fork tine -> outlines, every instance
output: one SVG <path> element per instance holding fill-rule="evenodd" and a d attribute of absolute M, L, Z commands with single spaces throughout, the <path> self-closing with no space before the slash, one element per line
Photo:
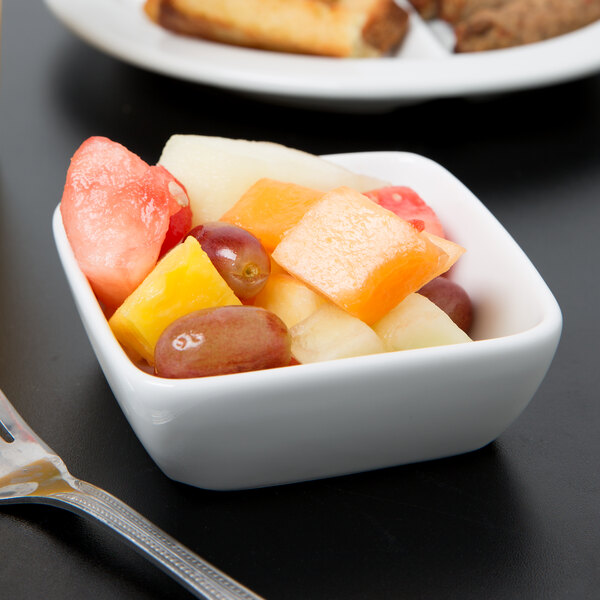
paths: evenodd
<path fill-rule="evenodd" d="M 4 441 L 8 443 L 12 443 L 14 440 L 14 438 L 10 432 L 4 425 L 1 420 L 0 423 L 0 438 L 4 440 Z"/>
<path fill-rule="evenodd" d="M 0 438 L 6 442 L 11 443 L 15 441 L 25 441 L 34 442 L 38 444 L 49 453 L 53 453 L 50 447 L 29 427 L 25 421 L 19 414 L 1 390 L 0 391 Z"/>
<path fill-rule="evenodd" d="M 35 433 L 20 416 L 0 389 L 0 482 L 10 476 L 20 478 L 26 475 L 30 477 L 37 467 L 38 463 L 51 464 L 53 469 L 62 477 L 69 480 L 73 479 L 61 458 L 46 444 Z M 8 501 L 8 498 L 0 493 L 0 501 Z"/>

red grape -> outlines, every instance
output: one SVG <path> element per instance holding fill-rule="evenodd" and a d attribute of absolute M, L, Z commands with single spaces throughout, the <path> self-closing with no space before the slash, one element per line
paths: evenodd
<path fill-rule="evenodd" d="M 233 291 L 241 300 L 248 300 L 252 298 L 264 287 L 270 273 L 270 259 L 259 239 L 244 229 L 231 224 L 220 222 L 208 222 L 194 228 L 188 234 L 197 239 L 217 270 Z"/>
<path fill-rule="evenodd" d="M 249 306 L 224 306 L 195 311 L 176 320 L 163 331 L 155 348 L 155 371 L 157 375 L 168 378 L 186 378 L 218 375 L 287 366 L 291 360 L 291 338 L 285 324 L 273 313 L 261 308 Z"/>

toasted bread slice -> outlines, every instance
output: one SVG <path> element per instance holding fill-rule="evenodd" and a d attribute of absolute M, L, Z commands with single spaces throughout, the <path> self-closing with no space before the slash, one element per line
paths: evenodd
<path fill-rule="evenodd" d="M 402 41 L 408 26 L 408 14 L 392 0 L 146 0 L 145 11 L 153 21 L 172 31 L 224 43 L 277 51 L 338 57 L 369 57 L 380 56 L 390 51 Z"/>

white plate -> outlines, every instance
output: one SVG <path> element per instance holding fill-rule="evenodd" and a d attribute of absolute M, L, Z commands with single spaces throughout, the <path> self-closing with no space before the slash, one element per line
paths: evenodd
<path fill-rule="evenodd" d="M 89 285 L 76 262 L 64 231 L 58 207 L 54 215 L 53 228 L 58 251 L 82 321 L 108 382 L 137 436 L 163 472 L 173 479 L 204 488 L 231 489 L 271 485 L 356 472 L 448 456 L 478 449 L 498 437 L 526 407 L 543 379 L 555 353 L 562 327 L 561 311 L 549 289 L 520 248 L 487 209 L 460 182 L 438 164 L 415 154 L 387 152 L 339 155 L 329 158 L 352 170 L 397 184 L 411 186 L 437 211 L 449 236 L 468 249 L 452 271 L 452 277 L 468 291 L 475 305 L 474 343 L 387 353 L 268 370 L 188 380 L 171 380 L 155 377 L 137 368 L 127 357 L 116 340 Z"/>
<path fill-rule="evenodd" d="M 294 55 L 234 47 L 173 34 L 150 22 L 142 10 L 143 0 L 45 0 L 48 7 L 73 32 L 102 51 L 135 65 L 170 76 L 264 97 L 270 100 L 345 110 L 378 109 L 435 98 L 495 93 L 528 88 L 561 82 L 593 73 L 600 69 L 600 22 L 551 40 L 511 49 L 456 55 L 449 52 L 447 40 L 438 23 L 433 26 L 427 25 L 415 14 L 411 14 L 409 35 L 395 56 L 377 59 L 340 59 Z"/>

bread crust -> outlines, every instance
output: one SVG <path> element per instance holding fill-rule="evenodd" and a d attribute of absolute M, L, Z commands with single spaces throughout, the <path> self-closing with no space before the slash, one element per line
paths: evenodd
<path fill-rule="evenodd" d="M 144 8 L 149 17 L 164 28 L 183 34 L 235 45 L 278 51 L 339 57 L 360 57 L 379 56 L 388 52 L 402 41 L 408 26 L 408 14 L 392 0 L 147 0 Z"/>

